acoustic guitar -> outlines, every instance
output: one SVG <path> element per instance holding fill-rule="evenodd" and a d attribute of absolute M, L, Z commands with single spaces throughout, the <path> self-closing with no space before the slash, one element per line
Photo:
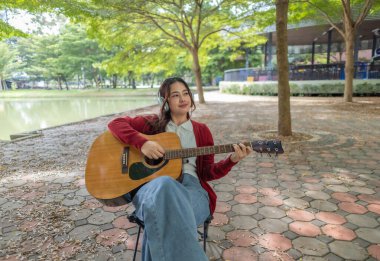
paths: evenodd
<path fill-rule="evenodd" d="M 116 206 L 123 205 L 127 203 L 123 195 L 132 191 L 138 188 L 142 185 L 157 177 L 165 175 L 177 179 L 180 177 L 182 168 L 182 158 L 193 157 L 203 155 L 226 153 L 235 151 L 232 144 L 182 149 L 179 138 L 175 133 L 167 132 L 154 135 L 143 135 L 149 140 L 158 142 L 165 150 L 165 154 L 163 158 L 156 160 L 152 160 L 146 157 L 136 148 L 123 143 L 117 140 L 108 130 L 96 138 L 90 149 L 88 156 L 85 173 L 85 181 L 86 187 L 89 193 L 104 204 L 110 206 Z M 244 143 L 249 146 L 255 151 L 261 153 L 276 154 L 280 154 L 284 152 L 280 141 L 276 140 L 261 140 Z"/>

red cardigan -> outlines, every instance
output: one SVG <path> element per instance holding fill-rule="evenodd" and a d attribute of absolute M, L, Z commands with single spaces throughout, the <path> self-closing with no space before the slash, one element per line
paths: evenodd
<path fill-rule="evenodd" d="M 158 117 L 155 115 L 151 115 L 149 116 L 138 116 L 134 118 L 128 117 L 129 116 L 113 119 L 108 125 L 110 132 L 121 141 L 127 144 L 132 145 L 139 149 L 140 149 L 147 140 L 140 133 L 151 135 L 155 134 L 150 126 L 147 122 Z M 227 174 L 236 163 L 232 162 L 229 157 L 216 163 L 214 161 L 214 154 L 210 155 L 198 156 L 196 160 L 197 168 L 197 173 L 201 185 L 208 193 L 210 201 L 210 214 L 214 213 L 216 206 L 216 201 L 217 197 L 211 186 L 206 182 L 221 178 Z M 193 126 L 197 147 L 206 146 L 213 146 L 214 144 L 212 135 L 208 127 L 204 124 L 191 120 Z"/>

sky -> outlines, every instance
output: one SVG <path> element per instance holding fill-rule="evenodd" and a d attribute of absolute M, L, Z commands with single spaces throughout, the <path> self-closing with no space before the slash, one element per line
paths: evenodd
<path fill-rule="evenodd" d="M 40 29 L 42 34 L 58 34 L 59 30 L 63 23 L 57 21 L 57 15 L 53 14 L 43 13 L 45 14 L 38 14 L 38 16 L 30 14 L 28 12 L 20 10 L 18 14 L 8 12 L 7 17 L 8 23 L 16 28 L 21 30 L 27 33 L 32 33 L 39 29 Z M 35 19 L 43 21 L 43 24 L 34 21 Z"/>

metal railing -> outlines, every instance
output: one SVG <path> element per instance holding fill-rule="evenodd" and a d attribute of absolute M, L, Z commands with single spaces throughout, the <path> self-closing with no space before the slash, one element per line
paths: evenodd
<path fill-rule="evenodd" d="M 293 81 L 310 80 L 345 80 L 345 73 L 344 64 L 319 64 L 317 65 L 293 65 L 289 67 L 289 80 Z M 236 69 L 224 71 L 224 81 L 277 81 L 277 69 L 266 69 L 244 68 Z M 358 63 L 354 67 L 354 79 L 380 79 L 380 64 Z"/>

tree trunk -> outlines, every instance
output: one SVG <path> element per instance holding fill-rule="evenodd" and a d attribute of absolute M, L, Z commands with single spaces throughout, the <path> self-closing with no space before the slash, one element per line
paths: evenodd
<path fill-rule="evenodd" d="M 287 17 L 289 0 L 276 0 L 276 23 L 277 45 L 278 84 L 278 134 L 284 136 L 291 136 L 292 134 L 291 122 L 290 103 L 290 97 L 289 74 L 288 56 L 287 31 Z"/>
<path fill-rule="evenodd" d="M 101 75 L 99 70 L 97 70 L 98 77 L 98 81 L 100 88 L 104 88 L 105 87 L 107 88 L 107 86 L 105 86 L 105 84 L 104 80 L 102 76 L 103 75 Z"/>
<path fill-rule="evenodd" d="M 153 73 L 152 77 L 151 88 L 154 88 L 154 84 L 155 76 Z"/>
<path fill-rule="evenodd" d="M 133 72 L 132 71 L 128 71 L 128 87 L 132 87 Z"/>
<path fill-rule="evenodd" d="M 60 75 L 58 78 L 58 82 L 59 90 L 62 90 L 62 83 Z"/>
<path fill-rule="evenodd" d="M 344 101 L 347 102 L 351 102 L 353 101 L 352 96 L 353 98 L 353 90 L 354 68 L 354 46 L 355 32 L 351 26 L 349 24 L 345 23 L 345 27 L 346 35 L 345 39 L 346 53 L 345 74 L 345 82 L 344 97 Z"/>
<path fill-rule="evenodd" d="M 66 78 L 64 78 L 64 82 L 66 87 L 66 90 L 69 90 L 69 88 Z"/>
<path fill-rule="evenodd" d="M 136 89 L 136 82 L 134 77 L 132 80 L 132 89 Z"/>
<path fill-rule="evenodd" d="M 201 70 L 200 63 L 199 65 L 198 49 L 193 49 L 191 52 L 191 53 L 193 57 L 193 72 L 195 76 L 195 80 L 198 94 L 199 103 L 204 104 L 205 102 L 203 91 L 202 83 Z"/>
<path fill-rule="evenodd" d="M 1 76 L 0 78 L 0 91 L 4 91 L 3 90 L 5 91 L 6 90 L 3 78 Z"/>
<path fill-rule="evenodd" d="M 112 76 L 112 84 L 114 89 L 116 89 L 117 85 L 117 76 L 118 75 L 114 74 Z"/>
<path fill-rule="evenodd" d="M 93 77 L 95 84 L 96 88 L 99 89 L 100 89 L 99 78 L 99 76 L 96 70 L 93 68 L 92 73 L 93 73 Z"/>

